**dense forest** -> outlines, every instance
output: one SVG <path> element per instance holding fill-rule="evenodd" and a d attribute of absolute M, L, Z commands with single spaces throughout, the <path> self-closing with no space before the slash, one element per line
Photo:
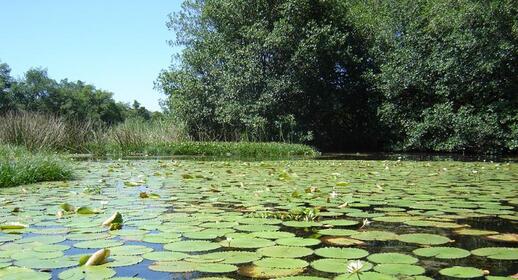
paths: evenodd
<path fill-rule="evenodd" d="M 510 0 L 469 0 L 388 0 L 186 0 L 180 13 L 171 14 L 167 25 L 176 35 L 171 44 L 185 47 L 169 69 L 160 74 L 157 85 L 168 97 L 167 104 L 169 113 L 185 126 L 194 138 L 209 134 L 222 140 L 263 140 L 306 142 L 325 150 L 387 150 L 465 152 L 508 152 L 518 150 L 518 22 L 516 1 Z"/>
<path fill-rule="evenodd" d="M 129 118 L 140 118 L 146 120 L 151 120 L 154 114 L 135 101 L 132 105 L 114 101 L 112 92 L 97 89 L 92 85 L 79 81 L 70 81 L 66 79 L 59 81 L 49 78 L 46 69 L 35 68 L 28 70 L 20 80 L 12 77 L 9 65 L 0 61 L 0 115 L 10 112 L 34 112 L 59 116 L 72 121 L 88 121 L 103 125 L 112 125 L 120 123 Z M 161 113 L 154 113 L 156 118 Z"/>

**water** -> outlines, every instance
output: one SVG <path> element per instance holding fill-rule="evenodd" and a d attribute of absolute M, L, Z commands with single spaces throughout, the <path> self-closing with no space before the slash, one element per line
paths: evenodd
<path fill-rule="evenodd" d="M 385 241 L 363 240 L 364 244 L 339 248 L 358 248 L 368 251 L 368 255 L 359 259 L 369 263 L 369 256 L 379 253 L 402 253 L 419 259 L 414 265 L 424 268 L 423 279 L 453 279 L 439 274 L 442 269 L 454 266 L 467 266 L 489 271 L 490 275 L 506 276 L 518 273 L 517 250 L 508 261 L 473 255 L 458 259 L 441 259 L 417 256 L 413 252 L 416 248 L 445 246 L 471 250 L 488 247 L 517 248 L 517 241 L 495 241 L 485 237 L 457 234 L 456 230 L 465 228 L 494 231 L 491 236 L 506 233 L 517 234 L 518 164 L 501 162 L 421 161 L 406 161 L 400 160 L 377 160 L 373 158 L 362 160 L 334 160 L 244 161 L 201 160 L 164 158 L 147 160 L 90 160 L 77 162 L 77 180 L 69 182 L 41 183 L 28 186 L 0 190 L 0 224 L 17 222 L 29 225 L 26 229 L 0 232 L 0 266 L 7 262 L 11 267 L 23 264 L 31 269 L 58 279 L 60 274 L 76 266 L 50 267 L 45 263 L 38 263 L 38 256 L 28 264 L 23 260 L 28 256 L 34 258 L 34 249 L 49 243 L 66 245 L 71 247 L 62 251 L 65 256 L 51 257 L 61 261 L 78 261 L 80 255 L 91 254 L 100 248 L 85 249 L 76 247 L 83 240 L 71 240 L 74 233 L 84 233 L 84 240 L 94 236 L 98 240 L 118 240 L 126 246 L 136 245 L 149 247 L 155 252 L 168 252 L 166 244 L 198 239 L 187 238 L 189 232 L 217 232 L 219 236 L 203 239 L 209 244 L 219 244 L 219 248 L 191 252 L 194 245 L 181 249 L 191 256 L 205 255 L 214 252 L 237 251 L 261 252 L 260 248 L 225 248 L 227 237 L 236 236 L 233 242 L 268 227 L 300 237 L 324 240 L 329 236 L 319 231 L 329 227 L 323 226 L 328 220 L 342 219 L 357 221 L 357 225 L 333 227 L 358 232 L 345 237 L 354 239 L 361 232 L 382 231 L 396 234 L 396 238 Z M 226 264 L 220 267 L 186 267 L 196 260 L 188 257 L 170 263 L 175 264 L 174 268 L 185 272 L 167 272 L 155 270 L 172 270 L 166 266 L 149 269 L 157 262 L 146 258 L 147 254 L 134 251 L 138 261 L 128 265 L 118 266 L 125 256 L 113 255 L 104 266 L 109 267 L 120 277 L 140 277 L 146 279 L 192 279 L 204 277 L 227 277 L 237 279 L 249 279 L 247 272 L 254 269 L 253 263 Z M 304 269 L 282 270 L 283 274 L 315 276 L 331 279 L 344 273 L 332 273 L 313 264 L 326 257 L 318 256 L 319 248 L 340 246 L 322 243 L 307 247 L 314 251 L 308 256 L 296 258 L 308 262 Z M 425 233 L 450 238 L 452 242 L 429 245 L 410 243 L 398 239 L 408 233 Z M 57 218 L 55 214 L 65 202 L 78 207 L 85 206 L 100 212 L 92 215 L 66 214 L 64 218 Z M 123 213 L 125 227 L 120 231 L 110 231 L 99 225 L 115 211 Z M 321 223 L 307 228 L 296 228 L 282 223 L 293 219 L 305 219 Z M 159 243 L 146 242 L 146 237 L 157 233 L 174 237 Z M 410 220 L 447 223 L 412 227 Z M 160 197 L 143 199 L 138 195 L 143 191 Z M 65 241 L 55 243 L 47 236 L 64 236 Z M 38 242 L 28 244 L 23 241 L 36 236 L 43 236 Z M 296 209 L 307 210 L 306 215 L 290 216 Z M 406 218 L 399 222 L 384 222 L 386 218 L 402 217 Z M 238 271 L 222 272 L 202 272 L 209 270 L 232 270 L 233 264 Z M 407 276 L 392 274 L 393 279 L 415 279 Z M 371 223 L 368 227 L 360 228 L 366 216 Z M 224 258 L 209 261 L 218 265 L 226 262 Z M 68 232 L 52 232 L 52 228 L 66 229 Z M 251 220 L 247 217 L 268 217 L 263 220 Z M 308 214 L 318 208 L 316 218 Z M 28 254 L 21 257 L 14 254 L 21 251 Z M 441 224 L 459 228 L 440 228 Z M 85 190 L 100 189 L 100 194 Z M 10 212 L 18 206 L 21 212 Z M 276 278 L 270 274 L 264 278 Z M 373 272 L 379 268 L 374 264 Z M 44 235 L 42 229 L 49 229 Z"/>

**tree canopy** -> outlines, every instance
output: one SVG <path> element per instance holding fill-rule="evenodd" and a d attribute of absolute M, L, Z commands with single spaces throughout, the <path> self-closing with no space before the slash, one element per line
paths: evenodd
<path fill-rule="evenodd" d="M 66 79 L 59 81 L 49 78 L 46 69 L 34 68 L 27 71 L 21 79 L 15 79 L 10 75 L 11 69 L 6 63 L 0 63 L 0 114 L 21 111 L 37 112 L 61 116 L 71 120 L 86 121 L 110 125 L 122 122 L 128 117 L 150 119 L 152 114 L 137 102 L 132 107 L 128 104 L 115 101 L 111 92 L 99 89 L 92 85 L 79 81 L 70 81 Z"/>
<path fill-rule="evenodd" d="M 177 35 L 172 43 L 185 47 L 170 68 L 160 74 L 157 85 L 169 96 L 167 104 L 172 115 L 184 123 L 194 137 L 201 137 L 205 134 L 216 135 L 224 139 L 286 140 L 311 143 L 325 149 L 377 149 L 431 151 L 510 151 L 518 149 L 517 52 L 518 24 L 516 8 L 511 0 L 486 1 L 412 0 L 367 1 L 353 0 L 186 0 L 181 12 L 171 15 L 167 25 Z"/>

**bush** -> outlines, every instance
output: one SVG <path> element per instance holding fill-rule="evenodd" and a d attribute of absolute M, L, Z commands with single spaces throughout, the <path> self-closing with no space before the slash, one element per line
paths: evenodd
<path fill-rule="evenodd" d="M 26 149 L 3 145 L 0 145 L 0 188 L 5 187 L 10 187 L 25 184 L 47 181 L 65 180 L 72 178 L 72 170 L 67 163 L 65 159 L 55 154 L 41 152 L 35 153 L 31 153 Z"/>

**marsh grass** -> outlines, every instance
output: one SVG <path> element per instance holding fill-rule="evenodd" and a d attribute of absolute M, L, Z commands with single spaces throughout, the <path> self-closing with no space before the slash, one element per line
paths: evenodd
<path fill-rule="evenodd" d="M 39 151 L 43 150 L 50 151 L 60 151 L 81 152 L 85 150 L 86 143 L 92 140 L 95 131 L 93 123 L 88 121 L 71 121 L 57 116 L 28 112 L 11 112 L 0 117 L 0 143 L 25 147 L 27 149 L 31 151 Z"/>
<path fill-rule="evenodd" d="M 72 176 L 72 170 L 64 158 L 55 154 L 43 152 L 31 152 L 24 148 L 5 145 L 0 145 L 0 188 L 8 187 L 45 181 L 53 181 L 70 179 Z"/>
<path fill-rule="evenodd" d="M 139 155 L 171 156 L 175 155 L 196 156 L 211 156 L 220 157 L 224 156 L 243 157 L 270 157 L 279 158 L 289 156 L 314 156 L 318 153 L 308 145 L 268 142 L 259 142 L 237 141 L 233 142 L 219 141 L 213 141 L 209 138 L 205 141 L 193 141 L 181 124 L 169 119 L 159 119 L 151 121 L 146 121 L 139 119 L 129 119 L 120 124 L 111 126 L 103 126 L 87 121 L 71 121 L 60 117 L 28 112 L 10 113 L 0 116 L 0 144 L 25 147 L 28 151 L 47 151 L 86 154 L 91 154 L 99 156 L 112 155 L 120 155 L 124 156 Z"/>

